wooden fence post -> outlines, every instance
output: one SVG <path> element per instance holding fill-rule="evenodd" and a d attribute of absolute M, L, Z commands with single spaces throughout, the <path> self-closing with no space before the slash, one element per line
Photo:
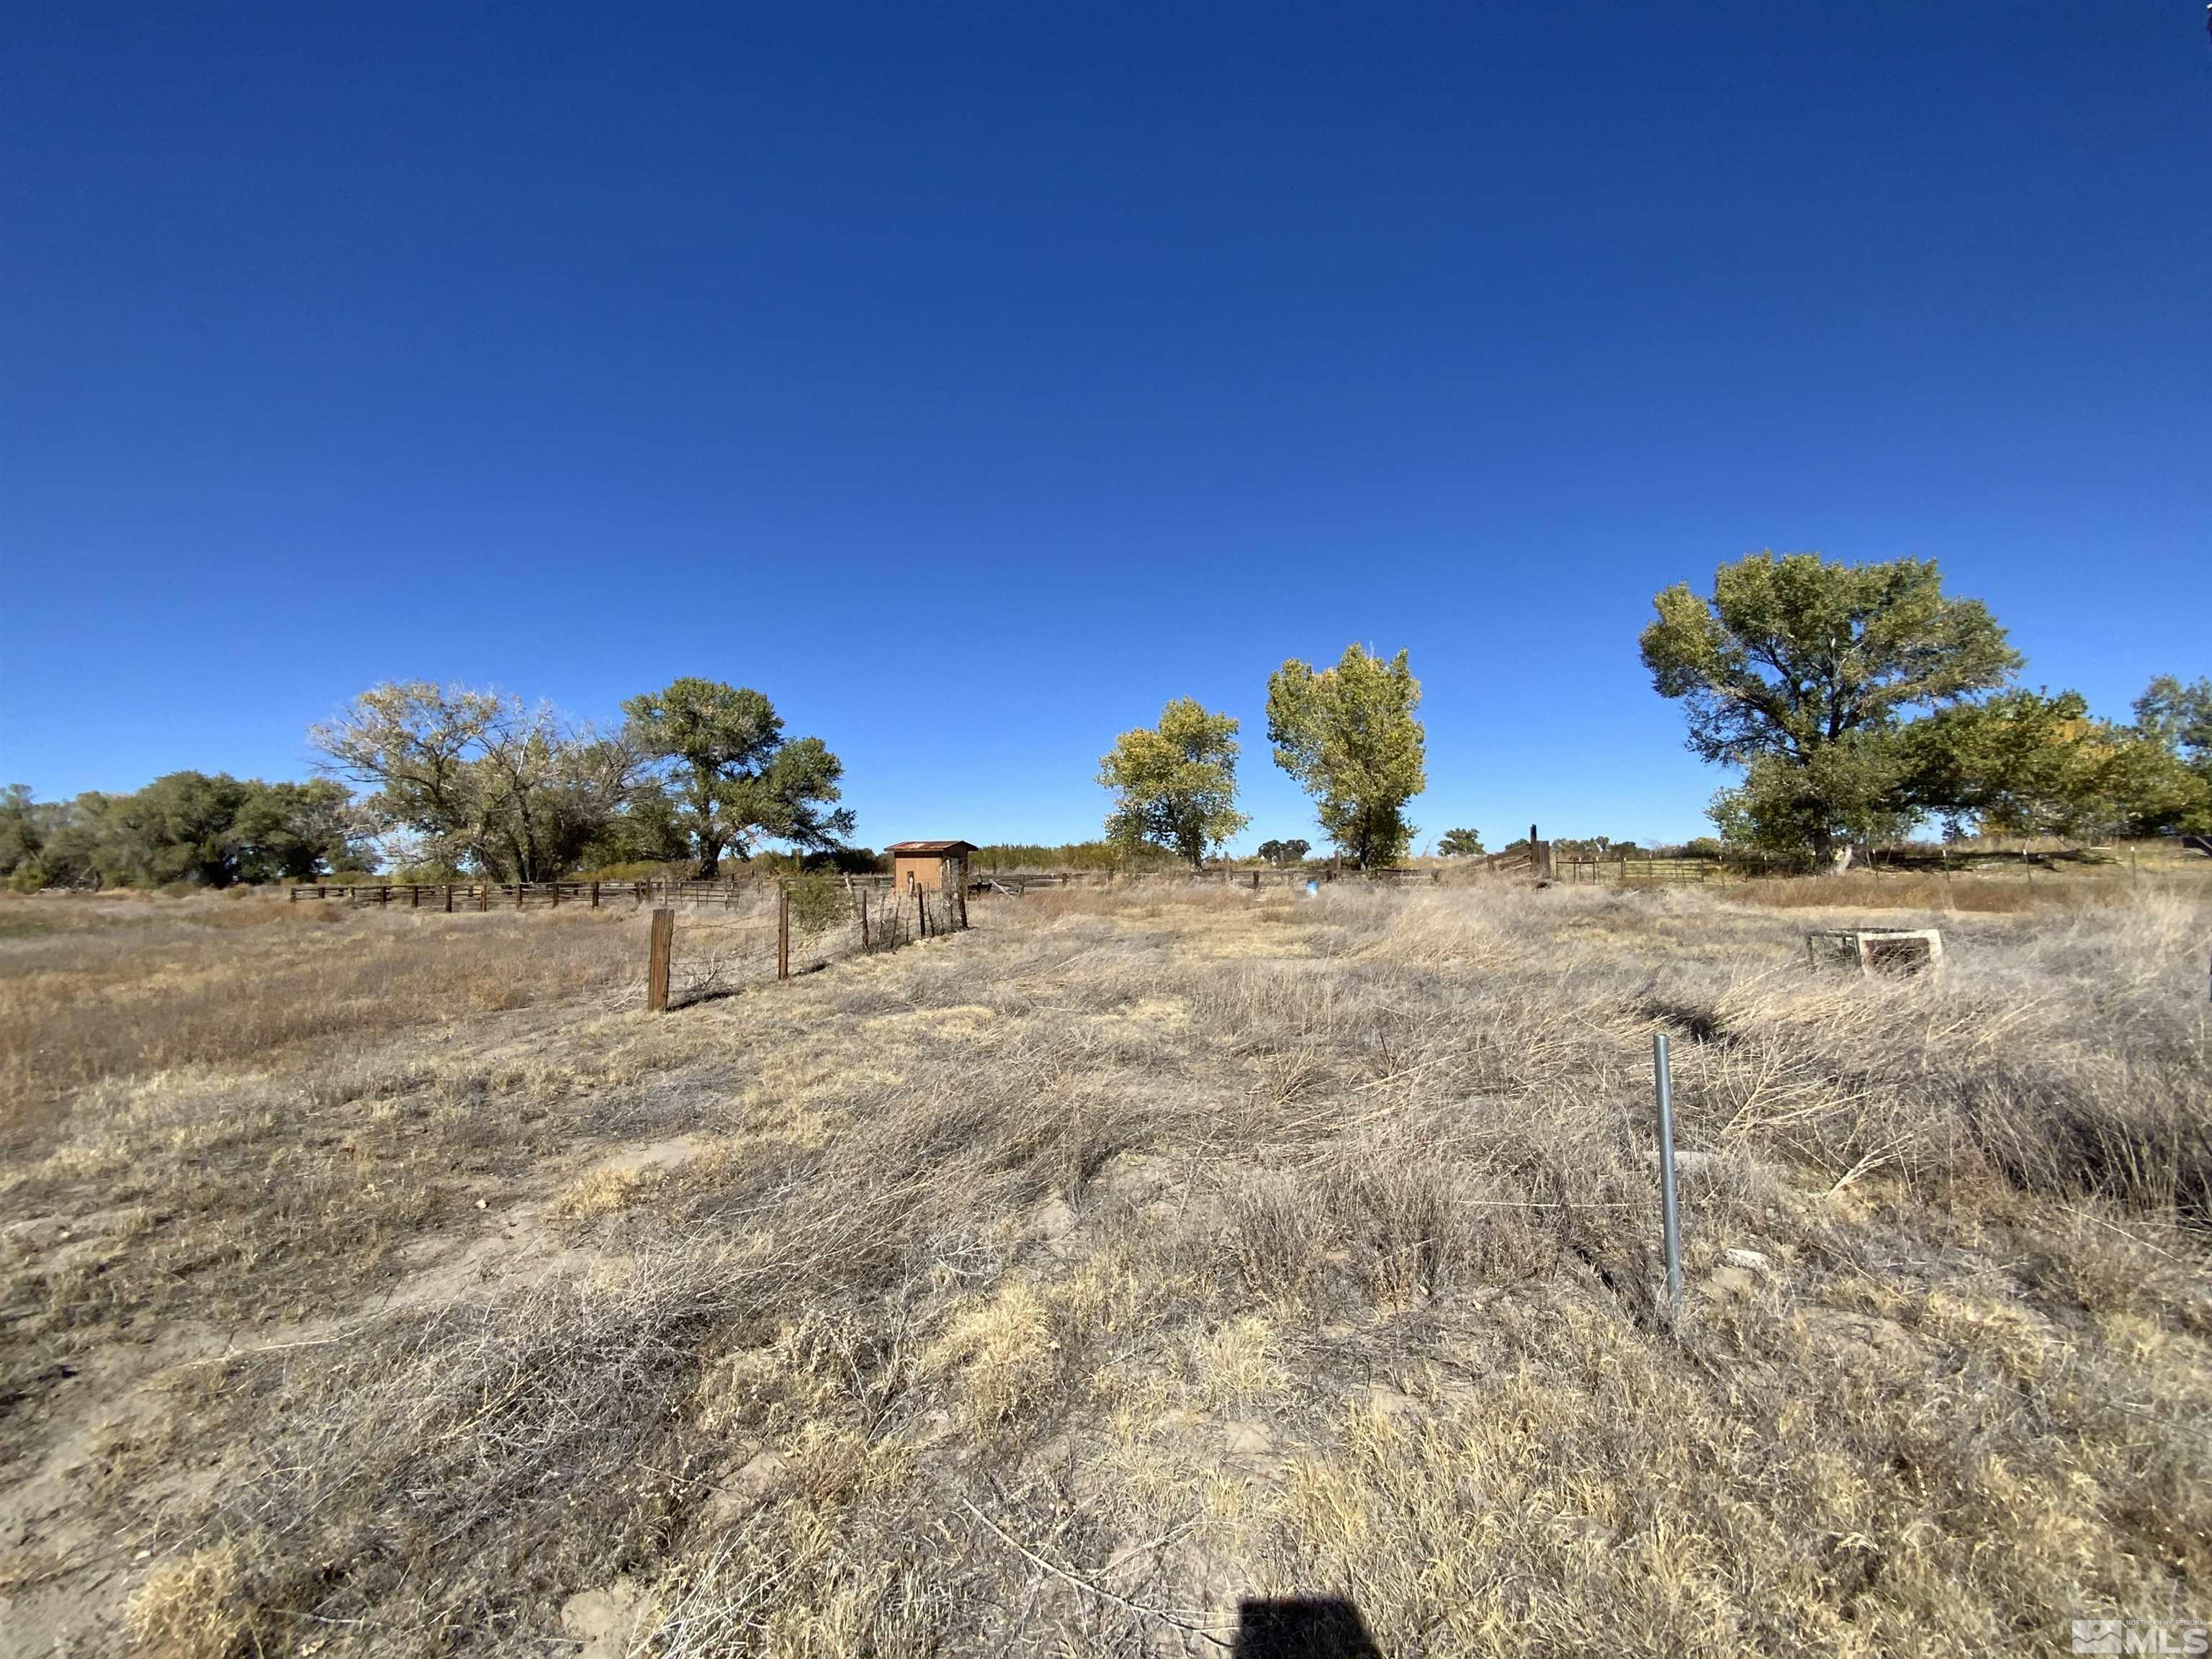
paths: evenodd
<path fill-rule="evenodd" d="M 780 981 L 789 978 L 789 940 L 790 906 L 788 888 L 779 884 L 777 955 L 778 977 Z"/>
<path fill-rule="evenodd" d="M 453 900 L 454 893 L 453 884 L 447 883 L 443 884 L 443 909 L 446 914 L 452 914 L 453 910 Z"/>
<path fill-rule="evenodd" d="M 379 902 L 380 908 L 388 907 L 392 890 L 389 884 L 383 884 L 379 887 Z"/>
<path fill-rule="evenodd" d="M 420 902 L 420 884 L 410 883 L 409 887 L 410 897 L 409 905 L 410 909 L 419 908 Z"/>
<path fill-rule="evenodd" d="M 674 916 L 672 909 L 659 907 L 652 914 L 647 978 L 647 1005 L 649 1012 L 665 1012 L 668 1006 L 668 993 Z"/>
<path fill-rule="evenodd" d="M 967 888 L 963 868 L 962 876 L 957 885 L 957 927 L 960 931 L 966 931 L 969 927 L 966 902 Z"/>
<path fill-rule="evenodd" d="M 476 908 L 480 912 L 489 910 L 489 886 L 488 882 L 480 882 L 473 884 L 473 896 L 477 901 Z"/>
<path fill-rule="evenodd" d="M 600 882 L 595 879 L 590 883 L 589 897 L 589 908 L 595 909 L 600 908 Z"/>
<path fill-rule="evenodd" d="M 515 886 L 516 907 L 519 913 L 525 908 L 525 895 L 527 884 L 519 879 Z"/>
<path fill-rule="evenodd" d="M 869 948 L 868 891 L 864 888 L 858 890 L 859 916 L 861 946 L 864 952 Z"/>

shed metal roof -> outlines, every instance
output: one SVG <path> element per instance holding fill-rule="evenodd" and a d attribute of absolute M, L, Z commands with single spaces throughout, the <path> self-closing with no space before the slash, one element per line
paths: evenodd
<path fill-rule="evenodd" d="M 917 840 L 893 843 L 886 850 L 895 855 L 926 855 L 970 852 L 978 850 L 973 844 L 959 840 Z"/>

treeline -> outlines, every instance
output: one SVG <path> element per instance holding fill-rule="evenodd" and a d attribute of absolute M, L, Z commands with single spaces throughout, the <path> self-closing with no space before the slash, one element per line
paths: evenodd
<path fill-rule="evenodd" d="M 790 736 L 767 696 L 749 689 L 688 677 L 623 702 L 621 721 L 604 730 L 517 696 L 420 682 L 375 685 L 309 735 L 328 775 L 301 784 L 178 771 L 131 793 L 39 804 L 19 785 L 0 798 L 0 871 L 16 888 L 84 884 L 228 885 L 386 865 L 408 879 L 545 880 L 580 872 L 683 866 L 711 878 L 733 859 L 872 868 L 874 855 L 848 846 L 854 819 L 839 803 L 843 766 L 819 738 Z M 2125 721 L 2094 719 L 2079 694 L 2019 686 L 2023 661 L 1981 602 L 1945 595 L 1934 562 L 1908 560 L 1853 567 L 1811 554 L 1759 554 L 1719 568 L 1710 596 L 1680 584 L 1659 594 L 1639 646 L 1656 691 L 1685 705 L 1692 750 L 1738 775 L 1710 806 L 1724 849 L 1838 861 L 1938 821 L 1947 832 L 2073 838 L 2212 832 L 2212 679 L 2154 678 Z M 1265 712 L 1273 760 L 1311 794 L 1317 830 L 1346 862 L 1372 867 L 1402 859 L 1418 833 L 1406 810 L 1427 783 L 1419 687 L 1403 651 L 1386 659 L 1356 643 L 1328 668 L 1289 660 L 1267 680 Z M 1248 825 L 1237 805 L 1238 720 L 1184 697 L 1168 703 L 1156 726 L 1123 733 L 1101 762 L 1098 781 L 1114 797 L 1100 842 L 981 848 L 981 866 L 1081 869 L 1206 862 Z M 1568 855 L 1613 856 L 1636 844 L 1601 836 L 1554 847 Z M 1481 856 L 1480 835 L 1453 828 L 1437 844 L 1446 857 Z M 1266 862 L 1295 865 L 1311 850 L 1302 838 L 1262 842 Z"/>
<path fill-rule="evenodd" d="M 67 801 L 38 803 L 22 784 L 9 786 L 0 796 L 0 872 L 17 891 L 52 886 L 191 884 L 222 887 L 239 883 L 304 878 L 361 863 L 363 823 L 347 788 L 331 780 L 271 782 L 185 770 L 167 775 L 131 794 L 88 792 Z"/>
<path fill-rule="evenodd" d="M 1639 645 L 1656 690 L 1686 705 L 1692 751 L 1741 775 L 1708 809 L 1722 838 L 1711 849 L 1842 862 L 1934 820 L 1947 833 L 2076 838 L 2212 832 L 2212 679 L 2153 678 L 2126 722 L 2093 718 L 2079 693 L 2020 687 L 2023 660 L 1981 602 L 1944 595 L 1934 562 L 1910 560 L 1855 566 L 1804 554 L 1759 553 L 1718 569 L 1710 597 L 1680 584 L 1660 593 Z M 1346 860 L 1384 865 L 1404 856 L 1417 833 L 1405 810 L 1425 787 L 1425 731 L 1414 716 L 1422 693 L 1402 651 L 1387 660 L 1355 644 L 1327 670 L 1292 659 L 1268 679 L 1265 709 L 1273 760 L 1313 795 L 1316 826 Z M 1185 697 L 1169 702 L 1156 726 L 1125 732 L 1102 761 L 1097 781 L 1114 795 L 1104 832 L 1115 847 L 1151 848 L 1200 866 L 1248 823 L 1237 804 L 1238 720 Z M 1619 855 L 1636 844 L 1601 836 L 1554 847 L 1579 857 Z M 1480 856 L 1480 836 L 1455 827 L 1437 842 L 1445 857 Z"/>
<path fill-rule="evenodd" d="M 15 785 L 0 804 L 0 871 L 19 890 L 52 885 L 190 884 L 216 887 L 392 866 L 406 879 L 545 880 L 588 869 L 683 866 L 708 877 L 777 842 L 798 862 L 872 867 L 874 854 L 847 846 L 854 817 L 838 805 L 842 765 L 817 738 L 788 736 L 769 699 L 755 690 L 684 678 L 623 703 L 623 721 L 608 731 L 568 720 L 552 707 L 489 691 L 415 682 L 374 686 L 309 736 L 331 775 L 306 783 L 272 783 L 191 772 L 172 773 L 131 795 L 88 793 L 65 803 L 40 803 Z"/>
<path fill-rule="evenodd" d="M 1951 836 L 1968 832 L 2082 838 L 2212 831 L 2212 679 L 2153 678 L 2126 721 L 2094 719 L 2078 692 L 2026 690 L 2016 684 L 2025 663 L 1983 604 L 1944 594 L 1935 562 L 1909 560 L 1854 567 L 1807 554 L 1758 554 L 1720 568 L 1709 597 L 1680 584 L 1656 596 L 1656 618 L 1641 635 L 1642 658 L 1660 695 L 1684 702 L 1692 753 L 1741 771 L 1741 781 L 1718 793 L 1709 810 L 1725 842 L 1748 848 L 1822 859 L 1904 839 L 1917 825 L 1936 820 Z"/>
<path fill-rule="evenodd" d="M 1176 860 L 1164 852 L 1145 847 L 1133 850 L 1103 840 L 1056 844 L 998 843 L 979 847 L 970 859 L 972 867 L 980 871 L 1101 871 L 1172 866 Z"/>

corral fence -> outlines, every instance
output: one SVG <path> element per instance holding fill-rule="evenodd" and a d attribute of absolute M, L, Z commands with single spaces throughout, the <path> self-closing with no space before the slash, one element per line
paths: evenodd
<path fill-rule="evenodd" d="M 965 893 L 918 890 L 908 893 L 803 880 L 752 886 L 743 906 L 718 902 L 654 908 L 647 965 L 647 1007 L 656 1012 L 732 994 L 748 985 L 816 971 L 838 960 L 895 950 L 918 940 L 965 931 L 969 924 Z"/>
<path fill-rule="evenodd" d="M 1406 888 L 1467 884 L 1492 880 L 1542 880 L 1565 883 L 1613 882 L 1632 884 L 1737 880 L 1768 872 L 1753 866 L 1717 860 L 1553 858 L 1547 845 L 1533 854 L 1525 848 L 1442 865 L 1363 868 L 1323 865 L 1309 867 L 1220 866 L 1202 871 L 1118 872 L 1086 871 L 987 872 L 970 884 L 975 890 L 1013 893 L 1033 888 L 1114 888 L 1164 884 L 1243 888 L 1252 890 L 1340 882 Z"/>
<path fill-rule="evenodd" d="M 289 888 L 288 901 L 442 914 L 541 912 L 562 908 L 651 914 L 645 964 L 647 1006 L 659 1010 L 733 994 L 747 986 L 814 971 L 837 960 L 894 950 L 918 940 L 966 930 L 969 921 L 965 891 L 896 890 L 890 878 L 816 876 L 778 878 L 518 883 L 299 883 Z"/>
<path fill-rule="evenodd" d="M 355 907 L 396 908 L 446 912 L 624 907 L 633 909 L 670 907 L 742 908 L 792 884 L 792 878 L 726 878 L 419 883 L 380 882 L 302 882 L 287 885 L 287 902 L 331 902 Z M 884 901 L 895 892 L 892 877 L 878 874 L 798 878 L 803 882 L 829 880 L 854 898 L 865 892 Z"/>

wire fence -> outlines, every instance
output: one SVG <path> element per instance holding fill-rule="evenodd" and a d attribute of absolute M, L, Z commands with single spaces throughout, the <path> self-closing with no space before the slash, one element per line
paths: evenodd
<path fill-rule="evenodd" d="M 735 994 L 747 987 L 817 971 L 838 960 L 894 951 L 915 941 L 965 931 L 969 924 L 964 890 L 897 891 L 805 878 L 743 892 L 741 897 L 690 905 L 655 907 L 647 965 L 647 1006 L 662 1011 Z"/>

